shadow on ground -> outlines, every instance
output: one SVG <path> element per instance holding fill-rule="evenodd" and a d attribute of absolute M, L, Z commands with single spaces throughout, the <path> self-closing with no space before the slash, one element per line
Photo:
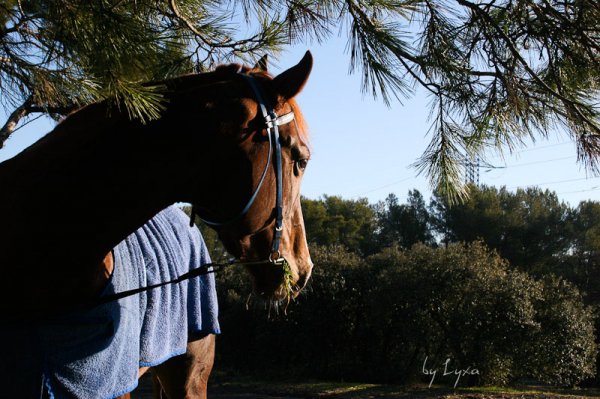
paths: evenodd
<path fill-rule="evenodd" d="M 600 390 L 560 390 L 547 387 L 486 388 L 462 389 L 455 390 L 447 388 L 420 386 L 409 386 L 319 382 L 283 382 L 255 381 L 248 379 L 233 378 L 229 381 L 225 381 L 222 377 L 209 384 L 209 399 L 307 399 L 312 398 L 335 399 L 445 399 L 555 399 L 600 398 Z M 140 381 L 140 385 L 132 395 L 133 399 L 152 399 L 151 381 L 149 375 L 145 375 Z"/>

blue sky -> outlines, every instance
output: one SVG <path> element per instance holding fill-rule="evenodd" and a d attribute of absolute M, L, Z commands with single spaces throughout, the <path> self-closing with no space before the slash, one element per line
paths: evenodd
<path fill-rule="evenodd" d="M 339 195 L 347 199 L 367 198 L 373 203 L 383 199 L 390 193 L 394 193 L 403 201 L 410 189 L 416 188 L 429 198 L 431 191 L 426 178 L 418 175 L 412 165 L 428 145 L 428 98 L 421 93 L 387 107 L 380 101 L 360 92 L 360 75 L 348 75 L 349 56 L 345 52 L 345 39 L 333 39 L 325 45 L 298 46 L 283 54 L 272 64 L 271 71 L 277 73 L 297 63 L 308 48 L 313 52 L 314 66 L 310 80 L 298 99 L 310 127 L 313 153 L 303 184 L 303 194 L 311 199 L 324 195 Z M 575 147 L 565 135 L 547 140 L 540 140 L 502 159 L 491 154 L 488 159 L 497 169 L 480 169 L 480 182 L 487 185 L 506 186 L 510 189 L 535 185 L 555 191 L 561 199 L 575 206 L 582 200 L 597 199 L 600 192 L 600 178 L 587 174 L 583 168 L 577 165 Z M 17 132 L 0 152 L 0 161 L 13 156 L 52 128 L 53 122 L 44 117 Z"/>
<path fill-rule="evenodd" d="M 419 176 L 411 166 L 420 156 L 429 142 L 429 99 L 422 91 L 387 108 L 381 100 L 373 100 L 371 95 L 361 95 L 359 74 L 348 75 L 349 56 L 344 52 L 345 40 L 337 39 L 323 46 L 310 46 L 314 59 L 314 69 L 308 84 L 298 99 L 310 127 L 313 147 L 313 155 L 306 174 L 302 191 L 307 197 L 316 198 L 323 194 L 340 195 L 345 198 L 367 197 L 370 202 L 377 202 L 393 192 L 403 201 L 410 189 L 416 188 L 428 198 L 432 192 L 425 176 Z M 582 200 L 597 199 L 600 192 L 600 179 L 588 173 L 576 163 L 576 151 L 573 142 L 565 135 L 558 135 L 529 144 L 503 158 L 494 153 L 487 156 L 489 163 L 498 168 L 490 169 L 480 168 L 480 183 L 488 185 L 505 186 L 511 190 L 536 185 L 556 192 L 560 199 L 575 206 Z M 296 48 L 280 57 L 282 69 L 298 61 L 307 47 Z"/>

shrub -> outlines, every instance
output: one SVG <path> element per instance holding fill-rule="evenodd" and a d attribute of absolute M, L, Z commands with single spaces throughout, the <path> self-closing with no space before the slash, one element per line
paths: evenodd
<path fill-rule="evenodd" d="M 296 374 L 309 377 L 402 382 L 418 379 L 429 382 L 432 376 L 423 374 L 425 358 L 428 367 L 440 369 L 435 382 L 455 383 L 456 375 L 440 378 L 447 360 L 448 371 L 466 370 L 458 383 L 504 384 L 518 378 L 532 377 L 559 385 L 572 385 L 593 374 L 595 351 L 591 311 L 583 305 L 577 289 L 558 278 L 535 280 L 524 272 L 510 270 L 506 262 L 479 242 L 436 249 L 418 245 L 405 252 L 390 248 L 365 260 L 339 247 L 319 247 L 312 250 L 316 266 L 310 288 L 284 313 L 270 315 L 262 308 L 243 311 L 246 296 L 239 293 L 243 286 L 239 275 L 223 274 L 219 279 L 223 332 L 219 345 L 220 357 L 225 364 L 247 367 L 262 374 Z"/>
<path fill-rule="evenodd" d="M 387 370 L 395 370 L 402 375 L 413 375 L 423 372 L 422 367 L 425 357 L 441 369 L 447 358 L 451 360 L 451 370 L 477 370 L 479 374 L 465 375 L 473 382 L 488 384 L 505 384 L 517 378 L 534 377 L 542 381 L 559 385 L 572 385 L 593 374 L 595 351 L 591 310 L 583 306 L 578 290 L 564 281 L 552 277 L 538 282 L 525 273 L 509 269 L 506 262 L 479 243 L 452 245 L 444 249 L 434 249 L 418 245 L 402 255 L 391 251 L 377 255 L 370 262 L 382 264 L 378 283 L 371 302 L 375 307 L 372 313 L 377 319 L 387 322 L 379 334 L 380 340 L 386 342 Z M 417 358 L 421 361 L 406 361 Z"/>

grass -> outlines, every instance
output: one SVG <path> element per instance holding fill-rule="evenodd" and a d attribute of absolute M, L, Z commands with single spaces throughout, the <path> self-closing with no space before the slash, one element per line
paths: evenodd
<path fill-rule="evenodd" d="M 259 381 L 246 377 L 216 376 L 212 384 L 216 390 L 239 393 L 248 393 L 296 398 L 315 398 L 360 399 L 364 398 L 385 399 L 429 398 L 450 399 L 485 399 L 508 398 L 515 399 L 546 398 L 550 399 L 593 398 L 600 398 L 600 389 L 563 389 L 541 386 L 505 387 L 478 387 L 454 389 L 440 386 L 414 385 L 390 385 L 342 382 L 304 381 L 277 381 L 263 380 Z"/>

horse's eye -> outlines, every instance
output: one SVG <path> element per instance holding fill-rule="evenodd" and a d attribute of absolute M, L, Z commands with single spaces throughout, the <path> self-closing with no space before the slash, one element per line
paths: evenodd
<path fill-rule="evenodd" d="M 295 162 L 296 172 L 303 171 L 306 169 L 308 163 L 308 159 L 300 159 Z"/>
<path fill-rule="evenodd" d="M 303 170 L 307 167 L 308 161 L 308 159 L 302 159 L 297 161 L 298 165 L 299 168 Z"/>

